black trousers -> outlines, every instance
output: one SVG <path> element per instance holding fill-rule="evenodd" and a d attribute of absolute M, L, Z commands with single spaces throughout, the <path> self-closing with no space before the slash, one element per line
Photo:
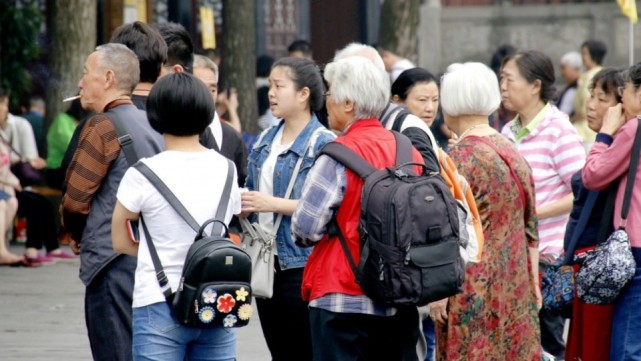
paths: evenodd
<path fill-rule="evenodd" d="M 418 311 L 416 307 L 399 308 L 398 313 L 394 316 L 388 317 L 348 313 L 337 313 L 312 307 L 310 311 L 313 357 L 313 361 L 376 361 L 380 360 L 393 361 L 418 361 L 416 346 L 419 337 L 418 316 Z"/>
<path fill-rule="evenodd" d="M 303 268 L 280 270 L 277 259 L 275 260 L 276 272 L 274 282 L 274 293 L 271 299 L 256 298 L 256 302 L 262 330 L 273 361 L 307 361 L 312 359 L 311 342 L 309 320 L 309 312 L 307 303 L 302 300 L 301 291 Z"/>
<path fill-rule="evenodd" d="M 540 311 L 539 315 L 541 334 L 541 344 L 543 349 L 558 359 L 563 360 L 565 356 L 565 343 L 563 339 L 565 320 L 558 312 L 552 312 L 542 308 Z"/>
<path fill-rule="evenodd" d="M 86 288 L 85 301 L 85 317 L 93 359 L 97 361 L 128 361 L 133 360 L 132 349 L 132 300 L 134 281 L 134 275 L 136 267 L 136 258 L 124 255 L 120 255 L 103 269 Z"/>
<path fill-rule="evenodd" d="M 59 243 L 57 239 L 58 230 L 57 230 L 55 210 L 51 201 L 46 197 L 36 193 L 27 191 L 16 192 L 16 197 L 18 201 L 18 216 L 27 218 L 27 241 L 25 246 L 29 248 L 43 249 L 43 244 L 47 252 L 59 248 Z"/>

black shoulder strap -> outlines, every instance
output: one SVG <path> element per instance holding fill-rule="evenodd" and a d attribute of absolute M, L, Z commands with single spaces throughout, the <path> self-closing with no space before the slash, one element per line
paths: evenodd
<path fill-rule="evenodd" d="M 124 122 L 117 113 L 116 111 L 112 111 L 107 113 L 109 118 L 110 118 L 115 129 L 118 137 L 118 141 L 125 156 L 128 162 L 129 166 L 135 165 L 139 158 L 135 149 L 133 146 L 133 139 L 129 133 L 126 130 L 122 122 Z"/>
<path fill-rule="evenodd" d="M 633 145 L 632 150 L 628 173 L 621 214 L 622 223 L 621 228 L 625 229 L 625 225 L 630 205 L 631 197 L 636 177 L 639 162 L 639 158 L 641 150 L 641 120 L 638 116 L 637 121 L 637 129 Z"/>
<path fill-rule="evenodd" d="M 563 264 L 568 265 L 573 258 L 577 243 L 579 239 L 583 234 L 586 226 L 591 214 L 597 199 L 600 193 L 596 191 L 591 191 L 589 194 L 584 206 L 582 210 L 577 223 L 573 231 L 564 259 Z"/>
<path fill-rule="evenodd" d="M 396 166 L 399 166 L 408 163 L 412 162 L 412 145 L 410 139 L 398 132 L 394 131 L 393 132 L 396 142 Z"/>
<path fill-rule="evenodd" d="M 323 147 L 318 154 L 317 157 L 323 154 L 326 154 L 354 172 L 360 177 L 364 179 L 377 170 L 372 165 L 357 154 L 342 144 L 334 142 L 330 142 Z"/>
<path fill-rule="evenodd" d="M 410 114 L 409 111 L 405 110 L 406 109 L 401 109 L 398 115 L 397 115 L 392 127 L 391 130 L 395 131 L 400 132 L 405 119 Z"/>

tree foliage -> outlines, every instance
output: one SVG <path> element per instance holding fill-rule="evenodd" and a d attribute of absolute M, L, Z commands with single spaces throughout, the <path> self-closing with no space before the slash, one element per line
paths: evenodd
<path fill-rule="evenodd" d="M 0 85 L 12 94 L 11 101 L 12 107 L 16 107 L 20 96 L 31 91 L 31 78 L 26 66 L 33 60 L 39 55 L 38 37 L 39 31 L 42 21 L 42 14 L 32 2 L 19 7 L 16 5 L 15 1 L 7 0 L 0 0 L 0 47 Z"/>

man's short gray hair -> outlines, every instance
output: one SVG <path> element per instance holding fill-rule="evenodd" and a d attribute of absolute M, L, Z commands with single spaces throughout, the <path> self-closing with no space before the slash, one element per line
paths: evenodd
<path fill-rule="evenodd" d="M 374 118 L 378 119 L 389 102 L 390 94 L 390 84 L 388 75 L 380 70 L 372 61 L 360 56 L 350 56 L 330 63 L 325 68 L 324 75 L 330 87 L 329 93 L 333 101 L 339 103 L 349 100 L 354 102 L 356 120 Z"/>
<path fill-rule="evenodd" d="M 583 66 L 581 54 L 575 51 L 574 51 L 564 54 L 561 58 L 560 63 L 566 65 L 570 67 L 578 70 L 582 70 Z"/>
<path fill-rule="evenodd" d="M 378 51 L 374 47 L 359 43 L 354 42 L 349 44 L 342 49 L 336 52 L 333 60 L 335 61 L 343 59 L 348 57 L 355 56 L 360 56 L 368 59 L 382 71 L 386 72 L 384 63 Z"/>
<path fill-rule="evenodd" d="M 194 59 L 193 68 L 203 68 L 211 70 L 214 74 L 217 79 L 218 79 L 218 67 L 214 61 L 209 58 L 205 56 L 196 54 L 195 56 L 194 54 Z"/>
<path fill-rule="evenodd" d="M 441 80 L 440 99 L 443 112 L 451 116 L 472 115 L 479 115 L 488 116 L 494 112 L 499 106 L 501 101 L 501 97 L 498 80 L 496 74 L 484 64 L 476 62 L 468 62 L 463 64 L 457 63 L 450 65 Z"/>
<path fill-rule="evenodd" d="M 103 70 L 110 69 L 114 72 L 117 88 L 128 92 L 129 93 L 133 92 L 140 79 L 140 71 L 138 59 L 134 52 L 122 44 L 114 43 L 108 43 L 96 47 L 96 51 L 101 53 L 98 63 Z"/>

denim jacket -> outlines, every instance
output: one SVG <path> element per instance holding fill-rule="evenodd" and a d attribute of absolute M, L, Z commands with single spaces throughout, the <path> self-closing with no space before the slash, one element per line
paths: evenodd
<path fill-rule="evenodd" d="M 315 115 L 302 131 L 288 150 L 283 154 L 279 155 L 274 169 L 273 182 L 274 196 L 283 198 L 287 189 L 294 168 L 300 156 L 304 156 L 302 163 L 291 194 L 291 199 L 299 199 L 305 180 L 319 150 L 327 143 L 332 141 L 335 137 L 332 132 L 324 128 Z M 283 216 L 282 220 L 275 238 L 278 254 L 278 258 L 281 269 L 303 268 L 313 248 L 300 248 L 295 245 L 293 236 L 291 232 L 291 216 Z M 250 153 L 248 159 L 248 168 L 246 186 L 247 190 L 256 190 L 259 184 L 259 179 L 262 166 L 270 154 L 272 142 L 285 121 L 281 121 L 278 125 L 267 129 L 261 134 Z M 310 144 L 307 153 L 305 150 L 309 140 Z M 257 215 L 253 214 L 253 221 L 257 221 Z M 274 213 L 274 222 L 278 214 Z"/>

